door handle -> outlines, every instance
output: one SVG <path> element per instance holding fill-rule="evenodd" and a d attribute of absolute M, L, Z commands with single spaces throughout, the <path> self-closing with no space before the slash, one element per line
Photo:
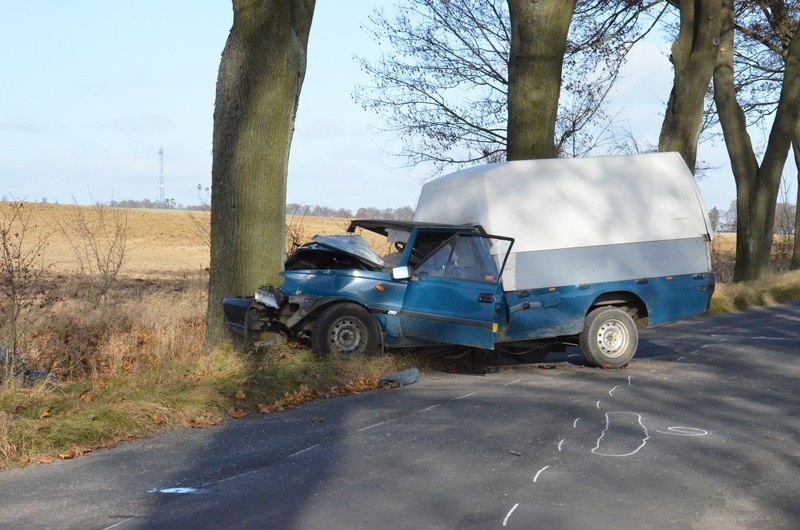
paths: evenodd
<path fill-rule="evenodd" d="M 494 302 L 494 294 L 490 293 L 479 293 L 478 296 L 477 301 L 481 303 L 490 303 Z"/>

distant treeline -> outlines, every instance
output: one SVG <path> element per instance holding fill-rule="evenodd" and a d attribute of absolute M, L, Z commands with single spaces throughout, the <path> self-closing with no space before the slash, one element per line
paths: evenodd
<path fill-rule="evenodd" d="M 337 209 L 316 205 L 304 205 L 292 203 L 286 205 L 286 215 L 293 216 L 329 217 L 350 218 L 381 219 L 386 220 L 411 220 L 415 211 L 411 207 L 407 206 L 399 208 L 389 208 L 381 209 L 372 207 L 366 208 L 360 208 L 354 213 L 348 209 Z"/>
<path fill-rule="evenodd" d="M 132 199 L 117 201 L 113 200 L 105 204 L 106 206 L 120 208 L 140 208 L 163 209 L 197 210 L 202 211 L 209 209 L 208 205 L 203 204 L 197 205 L 190 205 L 186 206 L 179 204 L 173 199 L 167 199 L 163 202 L 153 201 L 149 199 L 146 198 L 139 200 Z"/>
<path fill-rule="evenodd" d="M 313 217 L 363 218 L 368 219 L 398 220 L 411 220 L 414 212 L 412 208 L 408 206 L 397 208 L 387 208 L 381 209 L 372 207 L 360 208 L 353 214 L 352 210 L 341 208 L 337 209 L 318 205 L 303 205 L 295 203 L 291 203 L 286 205 L 286 215 L 298 217 L 308 216 Z M 131 199 L 111 202 L 104 204 L 109 207 L 130 208 L 176 209 L 205 211 L 210 209 L 208 204 L 193 205 L 185 206 L 177 203 L 173 200 L 167 200 L 162 203 L 145 198 L 140 200 Z"/>

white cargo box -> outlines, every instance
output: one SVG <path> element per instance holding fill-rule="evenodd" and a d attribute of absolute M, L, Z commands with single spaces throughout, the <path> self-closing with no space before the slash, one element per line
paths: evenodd
<path fill-rule="evenodd" d="M 460 224 L 472 223 L 481 225 L 488 233 L 513 237 L 516 241 L 502 280 L 506 291 L 708 272 L 710 268 L 709 244 L 711 231 L 704 203 L 691 172 L 678 153 L 654 153 L 628 156 L 513 161 L 469 168 L 432 180 L 423 186 L 414 215 L 414 221 Z"/>

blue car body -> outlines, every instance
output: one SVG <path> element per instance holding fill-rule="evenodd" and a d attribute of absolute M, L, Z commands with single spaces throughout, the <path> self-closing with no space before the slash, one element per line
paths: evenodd
<path fill-rule="evenodd" d="M 228 297 L 223 302 L 228 323 L 235 331 L 247 335 L 258 330 L 272 330 L 307 339 L 314 333 L 316 320 L 323 311 L 338 304 L 350 304 L 366 309 L 379 327 L 382 345 L 400 347 L 446 344 L 513 351 L 544 350 L 558 344 L 576 344 L 591 311 L 603 306 L 624 307 L 638 327 L 654 326 L 705 312 L 714 286 L 713 274 L 703 271 L 675 276 L 623 279 L 607 282 L 549 286 L 544 288 L 503 290 L 502 273 L 514 239 L 488 235 L 478 226 L 412 222 L 355 220 L 348 231 L 365 230 L 402 241 L 392 259 L 378 257 L 360 236 L 315 236 L 314 241 L 298 249 L 287 261 L 282 284 L 277 288 L 269 286 L 258 289 L 255 297 Z"/>

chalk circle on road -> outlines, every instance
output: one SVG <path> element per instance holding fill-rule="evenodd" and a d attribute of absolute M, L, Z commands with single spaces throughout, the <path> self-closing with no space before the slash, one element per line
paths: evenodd
<path fill-rule="evenodd" d="M 685 436 L 704 436 L 709 434 L 709 431 L 701 429 L 689 427 L 681 426 L 677 426 L 673 427 L 668 427 L 666 431 L 658 430 L 656 432 L 664 434 L 676 435 Z"/>

